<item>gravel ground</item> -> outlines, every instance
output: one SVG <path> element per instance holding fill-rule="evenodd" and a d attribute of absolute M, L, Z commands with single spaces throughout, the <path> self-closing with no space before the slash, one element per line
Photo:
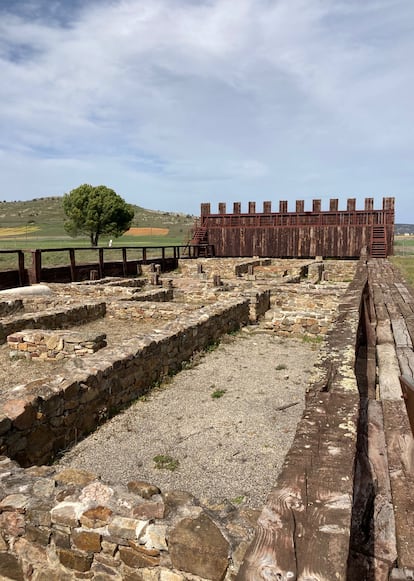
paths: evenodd
<path fill-rule="evenodd" d="M 317 356 L 317 348 L 298 340 L 280 338 L 258 326 L 246 328 L 233 336 L 227 336 L 214 351 L 208 353 L 195 365 L 188 368 L 108 422 L 68 452 L 58 463 L 62 468 L 68 466 L 90 470 L 110 484 L 125 484 L 132 480 L 147 480 L 159 486 L 163 492 L 175 489 L 186 490 L 204 502 L 216 502 L 226 499 L 244 503 L 257 509 L 262 506 L 275 481 L 294 436 L 297 423 L 301 417 L 307 380 Z M 171 464 L 166 468 L 157 467 L 154 460 L 156 456 L 165 461 L 169 456 Z"/>

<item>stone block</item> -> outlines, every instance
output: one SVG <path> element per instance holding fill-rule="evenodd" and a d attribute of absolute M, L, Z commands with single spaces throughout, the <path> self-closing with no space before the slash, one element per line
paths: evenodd
<path fill-rule="evenodd" d="M 64 501 L 60 503 L 51 509 L 51 519 L 52 523 L 64 525 L 71 527 L 77 527 L 79 524 L 79 518 L 85 508 L 83 504 L 76 502 Z"/>
<path fill-rule="evenodd" d="M 158 502 L 144 502 L 135 506 L 132 511 L 133 516 L 140 519 L 160 519 L 164 518 L 165 512 L 165 507 L 164 502 L 160 501 Z"/>
<path fill-rule="evenodd" d="M 139 527 L 141 521 L 135 519 L 118 516 L 115 516 L 108 526 L 108 532 L 110 536 L 117 537 L 121 537 L 127 539 L 137 539 L 137 527 Z"/>
<path fill-rule="evenodd" d="M 88 552 L 100 552 L 101 548 L 101 536 L 99 533 L 91 531 L 86 531 L 82 529 L 77 528 L 72 531 L 72 541 L 76 548 Z"/>
<path fill-rule="evenodd" d="M 185 571 L 213 581 L 221 581 L 224 577 L 228 567 L 230 546 L 218 528 L 206 514 L 203 513 L 196 518 L 186 518 L 180 521 L 169 533 L 168 543 L 171 559 L 174 569 Z"/>
<path fill-rule="evenodd" d="M 160 561 L 159 557 L 155 557 L 147 555 L 144 553 L 128 547 L 119 547 L 119 552 L 121 561 L 131 568 L 152 567 L 159 566 Z"/>
<path fill-rule="evenodd" d="M 62 549 L 58 549 L 57 552 L 58 557 L 61 564 L 70 569 L 81 572 L 86 572 L 90 570 L 93 560 L 93 555 L 86 554 L 75 550 Z"/>
<path fill-rule="evenodd" d="M 25 537 L 28 541 L 33 542 L 42 546 L 48 546 L 50 539 L 51 535 L 51 531 L 49 527 L 42 527 L 26 524 L 26 532 Z"/>
<path fill-rule="evenodd" d="M 0 535 L 3 534 L 14 537 L 20 536 L 24 535 L 25 531 L 25 519 L 23 514 L 13 511 L 0 513 Z"/>
<path fill-rule="evenodd" d="M 24 581 L 24 577 L 22 567 L 17 557 L 11 554 L 4 553 L 0 553 L 0 577 L 6 580 L 9 579 L 16 581 Z"/>
<path fill-rule="evenodd" d="M 108 524 L 112 515 L 112 510 L 107 507 L 102 506 L 98 506 L 87 510 L 80 516 L 80 523 L 85 527 L 93 529 L 102 527 Z"/>
<path fill-rule="evenodd" d="M 55 481 L 60 484 L 72 484 L 77 485 L 82 487 L 87 485 L 96 479 L 96 475 L 92 473 L 85 470 L 69 468 L 61 471 L 55 477 Z"/>
<path fill-rule="evenodd" d="M 149 483 L 145 481 L 130 481 L 127 486 L 129 491 L 139 495 L 145 499 L 149 499 L 156 494 L 160 494 L 160 489 L 156 486 Z"/>

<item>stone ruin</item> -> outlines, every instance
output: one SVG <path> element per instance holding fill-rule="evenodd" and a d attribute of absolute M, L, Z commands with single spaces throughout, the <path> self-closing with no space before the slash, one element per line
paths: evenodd
<path fill-rule="evenodd" d="M 351 566 L 367 571 L 373 564 L 356 549 L 352 565 L 348 565 L 349 551 L 356 539 L 351 524 L 358 529 L 358 515 L 353 515 L 354 502 L 364 503 L 354 492 L 354 473 L 357 451 L 359 392 L 355 371 L 358 347 L 365 342 L 368 322 L 361 325 L 369 269 L 364 261 L 202 259 L 180 261 L 179 273 L 169 273 L 164 288 L 152 289 L 147 283 L 129 287 L 129 280 L 111 279 L 57 286 L 51 296 L 17 298 L 14 305 L 9 296 L 1 307 L 0 339 L 4 344 L 10 336 L 53 336 L 54 344 L 87 320 L 99 321 L 103 317 L 117 321 L 126 317 L 142 325 L 142 333 L 84 356 L 82 369 L 67 363 L 70 376 L 39 376 L 13 390 L 0 390 L 0 524 L 0 575 L 7 579 L 109 579 L 179 581 L 186 579 L 252 579 L 261 569 L 260 561 L 265 557 L 271 578 L 304 579 L 303 566 L 312 563 L 325 579 L 346 579 Z M 229 515 L 203 508 L 201 502 L 182 491 L 163 492 L 149 482 L 133 481 L 126 487 L 110 487 L 86 471 L 69 469 L 58 472 L 51 463 L 59 453 L 96 428 L 102 420 L 149 390 L 167 374 L 179 371 L 183 363 L 223 335 L 255 322 L 261 317 L 268 329 L 283 335 L 324 337 L 318 382 L 309 386 L 305 412 L 274 492 L 259 519 L 243 507 Z M 291 537 L 306 532 L 308 526 L 316 535 L 309 545 L 302 541 L 303 564 L 291 562 Z M 397 553 L 388 547 L 375 550 L 383 569 L 396 571 Z M 307 507 L 319 502 L 325 524 L 317 535 Z M 292 509 L 302 524 L 297 529 L 288 525 Z M 303 505 L 302 476 L 307 473 L 307 505 Z M 271 525 L 280 518 L 287 543 Z M 279 500 L 281 489 L 286 490 L 287 514 Z M 278 543 L 284 545 L 287 556 L 282 562 Z M 326 494 L 318 495 L 318 482 L 324 484 Z M 329 549 L 330 563 L 325 562 L 326 545 Z M 164 287 L 162 273 L 155 283 Z M 315 448 L 314 437 L 321 443 Z"/>

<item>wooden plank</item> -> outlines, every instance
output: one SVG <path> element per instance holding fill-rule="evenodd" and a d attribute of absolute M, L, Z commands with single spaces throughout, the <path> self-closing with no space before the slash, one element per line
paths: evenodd
<path fill-rule="evenodd" d="M 70 250 L 69 248 L 70 271 L 71 275 L 71 280 L 72 282 L 76 282 L 77 278 L 76 268 L 75 251 L 72 247 Z"/>
<path fill-rule="evenodd" d="M 294 443 L 285 461 L 277 486 L 271 493 L 259 520 L 255 538 L 248 551 L 237 577 L 239 581 L 277 579 L 313 579 L 317 581 L 328 579 L 346 580 L 352 500 L 354 459 L 356 438 L 356 420 L 358 412 L 358 395 L 354 393 L 336 393 L 316 393 L 298 427 Z"/>
<path fill-rule="evenodd" d="M 399 317 L 391 319 L 391 323 L 393 334 L 395 344 L 397 348 L 412 348 L 413 347 L 409 332 L 408 331 L 407 326 L 403 317 Z"/>
<path fill-rule="evenodd" d="M 404 300 L 407 304 L 414 305 L 414 297 L 406 286 L 406 285 L 401 282 L 394 282 L 395 286 Z"/>
<path fill-rule="evenodd" d="M 414 375 L 414 351 L 410 348 L 398 348 L 397 351 L 397 356 L 401 373 L 401 374 L 413 377 Z"/>
<path fill-rule="evenodd" d="M 414 381 L 412 376 L 402 375 L 400 378 L 401 389 L 402 391 L 402 395 L 405 405 L 412 433 L 414 436 Z"/>
<path fill-rule="evenodd" d="M 365 579 L 374 579 L 378 581 L 387 581 L 397 556 L 395 527 L 384 432 L 382 405 L 377 400 L 361 400 L 361 412 L 359 424 L 358 451 L 354 487 L 354 500 L 348 575 L 348 580 Z"/>
<path fill-rule="evenodd" d="M 396 536 L 399 568 L 414 568 L 414 521 L 413 517 L 414 511 L 414 496 L 412 492 L 414 488 L 413 451 L 413 439 L 403 401 L 383 401 L 384 423 L 384 430 L 387 447 L 390 477 L 396 528 Z"/>
<path fill-rule="evenodd" d="M 388 344 L 377 345 L 378 378 L 379 390 L 380 399 L 399 400 L 401 397 L 401 393 L 399 383 L 399 377 L 401 373 L 398 362 L 397 356 L 394 345 Z"/>

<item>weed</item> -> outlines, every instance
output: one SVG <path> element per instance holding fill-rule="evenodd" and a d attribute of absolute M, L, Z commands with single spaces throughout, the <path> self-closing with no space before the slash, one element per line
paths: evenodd
<path fill-rule="evenodd" d="M 287 365 L 285 364 L 278 364 L 275 369 L 278 371 L 280 370 L 284 370 L 287 369 Z"/>
<path fill-rule="evenodd" d="M 179 461 L 168 455 L 159 454 L 161 455 L 156 455 L 153 459 L 156 468 L 159 469 L 164 469 L 172 471 L 174 471 L 178 468 L 179 464 Z"/>
<path fill-rule="evenodd" d="M 227 391 L 224 389 L 216 389 L 211 395 L 212 398 L 215 399 L 221 398 L 225 393 Z"/>
<path fill-rule="evenodd" d="M 230 331 L 229 330 L 227 334 L 231 336 L 235 336 L 239 334 L 240 330 L 240 328 L 235 328 L 237 329 L 234 329 Z"/>
<path fill-rule="evenodd" d="M 205 351 L 208 353 L 213 351 L 217 349 L 220 343 L 219 339 L 215 341 L 212 341 L 206 346 Z"/>
<path fill-rule="evenodd" d="M 304 343 L 313 344 L 319 344 L 323 341 L 323 337 L 320 335 L 304 335 L 302 336 L 302 340 Z"/>
<path fill-rule="evenodd" d="M 244 495 L 240 495 L 236 497 L 232 499 L 231 498 L 231 503 L 237 505 L 238 505 L 242 504 L 245 500 L 245 496 Z"/>

